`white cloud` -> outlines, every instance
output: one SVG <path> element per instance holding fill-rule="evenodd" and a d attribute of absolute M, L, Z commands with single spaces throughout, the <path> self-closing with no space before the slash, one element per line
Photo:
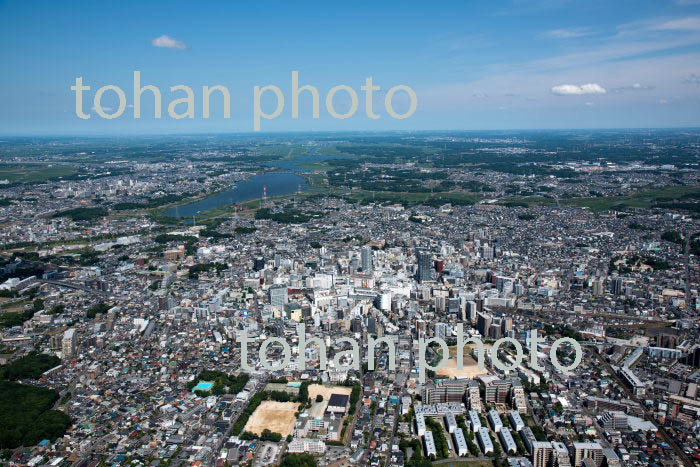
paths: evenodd
<path fill-rule="evenodd" d="M 187 48 L 186 44 L 167 35 L 162 35 L 152 40 L 152 45 L 156 47 L 163 48 L 175 49 L 180 50 L 186 50 Z"/>
<path fill-rule="evenodd" d="M 690 75 L 684 78 L 683 79 L 683 83 L 686 84 L 695 85 L 699 85 L 700 87 L 700 75 L 694 74 L 696 73 L 691 73 Z"/>
<path fill-rule="evenodd" d="M 650 90 L 654 89 L 654 86 L 641 84 L 641 83 L 636 82 L 631 85 L 627 86 L 622 86 L 610 89 L 613 93 L 623 93 L 627 91 L 641 91 Z"/>
<path fill-rule="evenodd" d="M 559 29 L 551 30 L 543 34 L 543 36 L 558 39 L 566 39 L 577 38 L 591 35 L 592 33 L 589 28 L 563 28 Z"/>
<path fill-rule="evenodd" d="M 660 101 L 659 99 L 659 104 L 664 105 L 664 104 L 668 104 L 668 100 L 666 99 L 661 99 Z"/>
<path fill-rule="evenodd" d="M 650 29 L 656 30 L 663 31 L 700 31 L 700 17 L 687 17 L 685 18 L 677 19 L 664 22 L 654 26 Z"/>
<path fill-rule="evenodd" d="M 591 107 L 589 106 L 594 106 L 594 103 L 592 102 L 586 102 L 585 105 Z"/>
<path fill-rule="evenodd" d="M 577 85 L 565 84 L 552 87 L 551 90 L 552 93 L 558 95 L 575 95 L 598 94 L 605 94 L 607 90 L 600 85 L 596 83 L 588 83 L 590 84 Z"/>

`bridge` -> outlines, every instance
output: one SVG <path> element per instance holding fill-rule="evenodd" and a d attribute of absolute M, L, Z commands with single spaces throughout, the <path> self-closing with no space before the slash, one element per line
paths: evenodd
<path fill-rule="evenodd" d="M 109 297 L 111 294 L 97 290 L 76 284 L 61 281 L 47 280 L 40 279 L 38 282 L 44 284 L 67 288 L 84 291 L 92 294 L 104 297 Z"/>

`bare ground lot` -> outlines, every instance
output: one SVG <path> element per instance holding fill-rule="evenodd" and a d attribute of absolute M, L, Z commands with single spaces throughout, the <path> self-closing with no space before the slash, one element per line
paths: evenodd
<path fill-rule="evenodd" d="M 352 388 L 343 386 L 328 386 L 317 384 L 313 384 L 308 386 L 309 396 L 312 402 L 312 406 L 309 410 L 310 415 L 314 417 L 321 416 L 324 414 L 331 395 L 336 394 L 350 395 L 352 391 Z M 316 397 L 319 393 L 323 397 L 323 401 L 319 403 L 315 403 Z"/>
<path fill-rule="evenodd" d="M 296 419 L 295 414 L 298 408 L 299 404 L 294 402 L 263 401 L 254 412 L 245 425 L 244 430 L 259 435 L 266 429 L 280 434 L 284 437 L 292 433 Z"/>
<path fill-rule="evenodd" d="M 471 346 L 467 345 L 465 348 L 463 361 L 464 365 L 462 370 L 457 369 L 456 346 L 452 346 L 449 348 L 450 352 L 450 358 L 444 368 L 436 371 L 436 375 L 452 378 L 471 378 L 490 373 L 485 369 L 481 369 L 479 368 L 476 360 L 470 355 L 471 351 Z"/>

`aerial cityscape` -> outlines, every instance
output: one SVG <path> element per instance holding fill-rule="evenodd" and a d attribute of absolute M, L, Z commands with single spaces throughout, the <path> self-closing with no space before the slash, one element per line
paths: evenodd
<path fill-rule="evenodd" d="M 6 138 L 0 146 L 0 192 L 2 375 L 0 441 L 5 462 L 15 465 L 373 465 L 377 466 L 460 465 L 691 465 L 699 459 L 700 337 L 698 332 L 700 255 L 700 130 L 613 130 L 607 131 L 471 132 L 103 138 Z M 512 341 L 491 354 L 457 339 L 458 329 L 490 350 L 497 339 L 510 338 L 530 355 L 516 362 Z M 580 344 L 583 355 L 574 371 L 572 345 L 551 346 L 565 336 Z M 350 339 L 362 348 L 358 362 L 347 355 Z M 531 352 L 530 330 L 542 336 Z M 287 356 L 270 338 L 288 342 Z M 465 364 L 456 364 L 460 345 Z M 553 367 L 552 352 L 564 368 Z"/>
<path fill-rule="evenodd" d="M 0 467 L 700 467 L 700 0 L 468 0 L 382 2 L 122 0 L 0 0 L 0 397 Z"/>

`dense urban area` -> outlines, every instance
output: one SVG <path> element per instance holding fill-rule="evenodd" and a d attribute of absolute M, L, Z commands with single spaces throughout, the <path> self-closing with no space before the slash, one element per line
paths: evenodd
<path fill-rule="evenodd" d="M 493 466 L 534 467 L 667 466 L 700 464 L 700 298 L 700 130 L 633 130 L 619 131 L 348 133 L 97 138 L 5 138 L 0 145 L 0 464 L 7 466 L 350 466 Z M 551 345 L 564 337 L 578 342 L 583 356 L 577 366 L 574 345 Z M 531 346 L 532 329 L 543 339 Z M 360 346 L 359 359 L 351 357 L 353 346 Z"/>

